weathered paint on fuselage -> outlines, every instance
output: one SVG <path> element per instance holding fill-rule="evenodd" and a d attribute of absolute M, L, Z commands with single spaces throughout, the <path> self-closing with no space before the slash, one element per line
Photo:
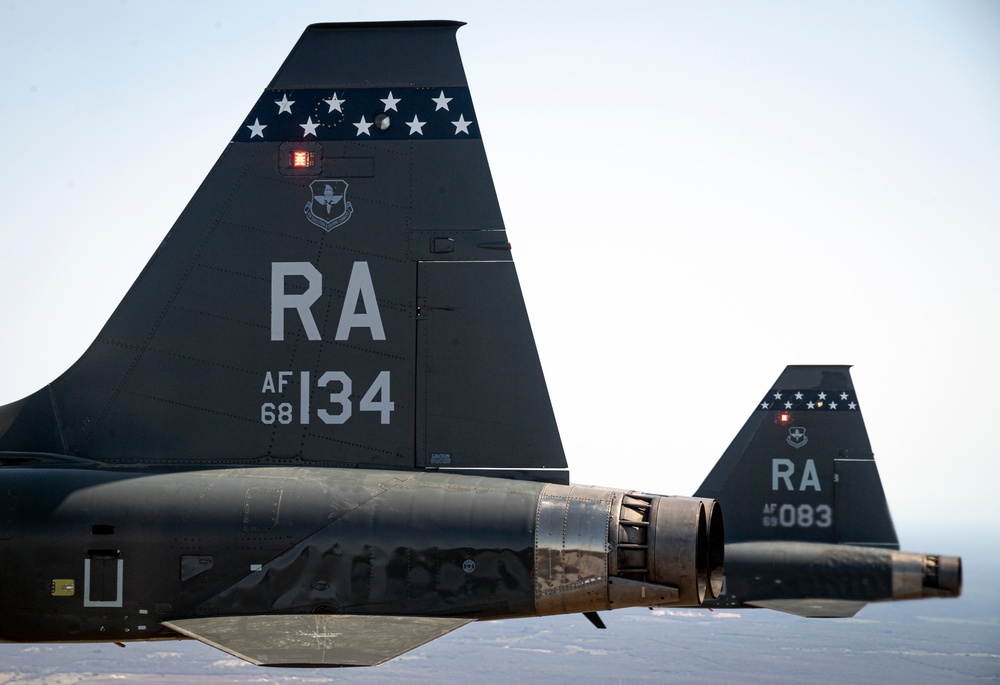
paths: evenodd
<path fill-rule="evenodd" d="M 727 544 L 724 591 L 718 598 L 707 601 L 705 607 L 749 608 L 765 606 L 810 616 L 851 615 L 868 602 L 955 596 L 961 592 L 961 562 L 957 557 L 914 553 L 870 546 L 817 543 L 796 541 L 758 541 Z M 840 608 L 822 602 L 840 602 L 853 604 L 844 614 Z"/>
<path fill-rule="evenodd" d="M 277 612 L 290 613 L 333 612 L 471 616 L 534 614 L 534 518 L 543 484 L 512 480 L 384 471 L 273 467 L 172 473 L 75 468 L 9 468 L 0 470 L 0 637 L 19 641 L 140 639 L 176 635 L 159 627 L 159 621 L 190 616 Z M 110 575 L 99 588 L 98 566 Z M 120 559 L 121 590 L 116 587 Z M 73 588 L 60 592 L 55 583 Z"/>
<path fill-rule="evenodd" d="M 132 468 L 35 466 L 0 468 L 0 640 L 21 641 L 125 640 L 178 637 L 163 622 L 200 617 L 329 614 L 478 618 L 506 618 L 660 605 L 697 606 L 722 583 L 722 514 L 699 499 L 665 497 L 594 487 L 442 473 L 300 467 L 224 468 L 182 472 Z"/>

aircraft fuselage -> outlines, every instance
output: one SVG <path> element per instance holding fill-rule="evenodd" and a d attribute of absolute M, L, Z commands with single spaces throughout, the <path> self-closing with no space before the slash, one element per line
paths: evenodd
<path fill-rule="evenodd" d="M 692 557 L 707 544 L 702 500 L 687 498 L 635 498 L 629 493 L 607 489 L 445 474 L 300 467 L 223 468 L 181 472 L 109 468 L 7 467 L 0 474 L 0 638 L 19 641 L 124 640 L 178 637 L 161 622 L 205 616 L 279 614 L 336 614 L 500 618 L 607 609 L 633 605 L 696 605 L 704 598 L 705 560 L 692 559 L 690 568 L 668 563 L 632 541 L 644 523 L 641 539 L 669 536 L 689 542 Z"/>
<path fill-rule="evenodd" d="M 810 617 L 829 617 L 852 616 L 868 602 L 956 596 L 961 592 L 961 563 L 958 557 L 907 552 L 870 546 L 770 540 L 764 541 L 730 543 L 726 545 L 726 569 L 724 589 L 720 596 L 705 603 L 710 608 L 745 608 L 764 607 Z"/>

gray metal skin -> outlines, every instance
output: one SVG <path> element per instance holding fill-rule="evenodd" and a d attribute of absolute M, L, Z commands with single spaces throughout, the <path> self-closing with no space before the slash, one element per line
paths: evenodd
<path fill-rule="evenodd" d="M 962 582 L 960 557 L 899 551 L 899 545 L 848 366 L 789 366 L 784 370 L 699 489 L 696 496 L 717 498 L 727 512 L 725 581 L 723 594 L 705 604 L 710 607 L 769 608 L 810 617 L 851 617 L 868 602 L 960 595 Z"/>

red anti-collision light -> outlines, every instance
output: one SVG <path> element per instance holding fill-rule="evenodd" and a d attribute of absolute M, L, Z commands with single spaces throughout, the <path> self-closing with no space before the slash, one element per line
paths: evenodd
<path fill-rule="evenodd" d="M 290 166 L 294 168 L 309 168 L 315 165 L 315 153 L 311 151 L 299 150 L 293 150 L 291 153 L 291 161 Z"/>

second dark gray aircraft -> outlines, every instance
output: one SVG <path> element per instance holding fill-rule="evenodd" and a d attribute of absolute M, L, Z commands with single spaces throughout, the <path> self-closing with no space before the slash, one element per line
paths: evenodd
<path fill-rule="evenodd" d="M 375 665 L 475 620 L 583 612 L 600 624 L 594 612 L 628 606 L 768 606 L 810 615 L 846 614 L 860 602 L 959 592 L 960 562 L 947 557 L 900 555 L 846 367 L 791 367 L 692 499 L 571 484 L 455 38 L 457 22 L 310 25 L 233 136 L 224 153 L 91 347 L 67 372 L 39 391 L 0 410 L 0 640 L 23 642 L 116 641 L 193 638 L 257 664 L 287 666 Z M 730 564 L 724 582 L 721 501 L 728 510 Z"/>
<path fill-rule="evenodd" d="M 785 369 L 698 490 L 696 496 L 716 499 L 726 510 L 726 573 L 723 593 L 705 602 L 710 607 L 764 607 L 810 617 L 852 616 L 869 601 L 957 596 L 961 590 L 961 561 L 958 557 L 901 552 L 862 416 L 861 407 L 847 366 L 790 366 Z"/>

